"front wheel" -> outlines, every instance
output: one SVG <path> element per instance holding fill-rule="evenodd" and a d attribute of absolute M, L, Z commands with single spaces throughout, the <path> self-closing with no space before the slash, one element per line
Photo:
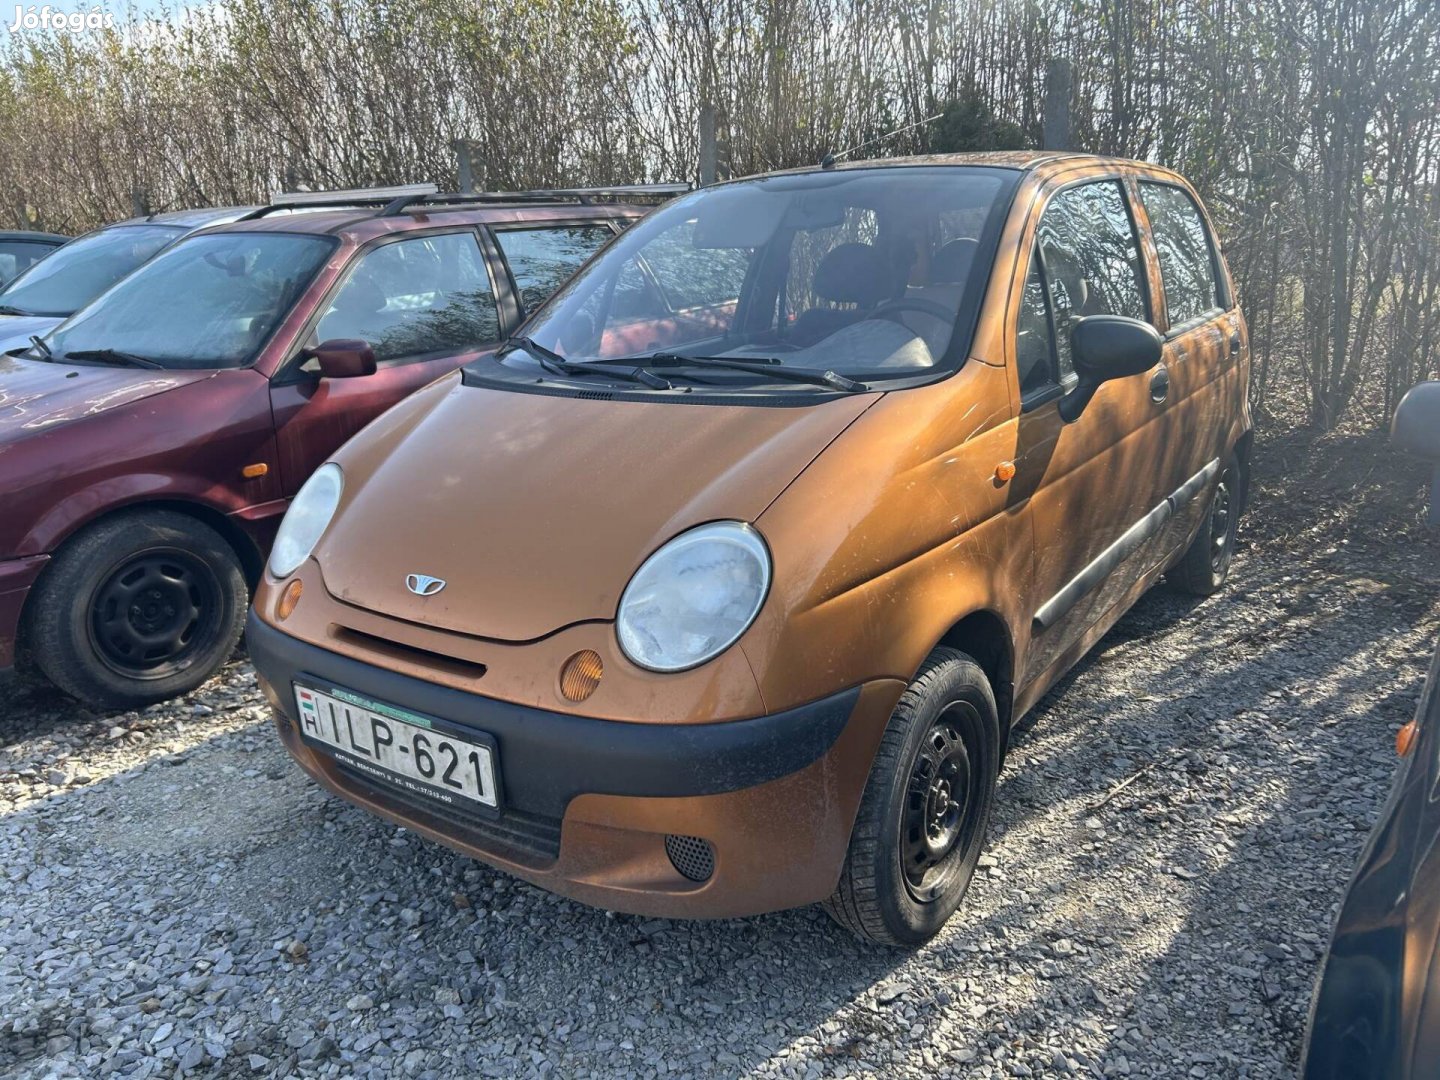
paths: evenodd
<path fill-rule="evenodd" d="M 90 705 L 103 708 L 135 708 L 191 691 L 212 675 L 233 651 L 242 629 L 249 594 L 233 549 L 212 527 L 172 511 L 134 511 L 103 520 L 70 540 L 55 556 L 29 600 L 29 643 L 36 665 L 59 688 Z"/>
<path fill-rule="evenodd" d="M 893 711 L 866 785 L 837 890 L 823 905 L 834 920 L 861 937 L 884 945 L 916 947 L 937 934 L 964 897 L 980 854 L 994 798 L 999 761 L 999 720 L 992 689 L 982 669 L 972 658 L 951 648 L 938 648 L 928 659 Z"/>

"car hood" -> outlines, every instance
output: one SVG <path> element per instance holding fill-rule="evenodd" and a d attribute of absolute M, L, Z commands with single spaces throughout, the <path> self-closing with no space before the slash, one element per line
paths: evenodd
<path fill-rule="evenodd" d="M 0 442 L 12 441 L 146 398 L 214 375 L 209 371 L 160 371 L 57 363 L 0 355 Z"/>
<path fill-rule="evenodd" d="M 879 396 L 861 393 L 804 407 L 725 406 L 585 399 L 463 386 L 457 375 L 429 387 L 375 422 L 336 457 L 346 477 L 341 508 L 315 552 L 328 591 L 340 601 L 417 623 L 495 640 L 527 642 L 577 622 L 614 619 L 622 591 L 641 562 L 660 545 L 691 526 L 722 519 L 753 521 L 816 456 Z M 407 577 L 416 573 L 444 580 L 444 588 L 425 598 L 408 591 Z"/>
<path fill-rule="evenodd" d="M 29 315 L 20 316 L 0 314 L 0 353 L 29 346 L 31 336 L 43 336 L 62 322 L 62 318 L 51 316 Z"/>

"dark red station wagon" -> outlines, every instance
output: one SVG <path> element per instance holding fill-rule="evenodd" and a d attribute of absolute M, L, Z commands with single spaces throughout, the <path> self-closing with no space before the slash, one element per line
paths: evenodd
<path fill-rule="evenodd" d="M 31 664 L 62 689 L 98 707 L 133 707 L 189 691 L 225 662 L 241 632 L 249 594 L 288 502 L 312 471 L 364 425 L 404 397 L 514 333 L 531 310 L 608 240 L 649 208 L 628 203 L 675 194 L 677 185 L 441 197 L 425 186 L 282 197 L 234 223 L 199 231 L 157 256 L 27 350 L 0 356 L 0 673 Z"/>

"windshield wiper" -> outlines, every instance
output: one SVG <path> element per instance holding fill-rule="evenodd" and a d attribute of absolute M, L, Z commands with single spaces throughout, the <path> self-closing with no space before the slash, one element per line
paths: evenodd
<path fill-rule="evenodd" d="M 695 356 L 665 352 L 658 352 L 642 359 L 646 362 L 669 366 L 683 366 L 706 367 L 741 371 L 786 381 L 823 386 L 848 392 L 866 391 L 870 388 L 867 384 L 843 376 L 832 370 L 818 370 L 786 366 L 780 358 L 758 357 L 751 359 L 711 356 Z"/>
<path fill-rule="evenodd" d="M 0 305 L 0 315 L 21 316 L 28 316 L 33 313 L 8 305 Z"/>
<path fill-rule="evenodd" d="M 165 370 L 165 366 L 149 358 L 124 351 L 107 348 L 83 350 L 64 353 L 63 360 L 91 360 L 118 366 L 129 366 Z"/>
<path fill-rule="evenodd" d="M 638 365 L 628 370 L 599 369 L 596 365 L 589 363 L 575 363 L 527 337 L 512 337 L 505 342 L 505 347 L 521 349 L 533 355 L 544 369 L 553 374 L 573 376 L 586 375 L 619 378 L 625 381 L 639 383 L 655 389 L 667 390 L 674 389 L 673 384 Z"/>
<path fill-rule="evenodd" d="M 51 347 L 39 335 L 30 335 L 29 340 L 32 344 L 32 350 L 37 354 L 39 359 L 49 361 L 53 360 L 53 355 Z"/>

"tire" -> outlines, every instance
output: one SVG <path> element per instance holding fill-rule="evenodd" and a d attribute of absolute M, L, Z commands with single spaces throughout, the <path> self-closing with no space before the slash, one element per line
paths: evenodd
<path fill-rule="evenodd" d="M 966 654 L 945 647 L 932 653 L 891 714 L 867 782 L 836 892 L 822 905 L 835 921 L 867 941 L 899 947 L 917 947 L 937 934 L 962 901 L 981 852 L 994 798 L 1000 753 L 999 719 L 991 686 L 979 664 Z M 936 792 L 935 777 L 948 778 L 950 799 Z M 912 794 L 912 781 L 925 787 Z"/>
<path fill-rule="evenodd" d="M 229 658 L 241 634 L 249 594 L 236 554 L 223 537 L 206 524 L 172 511 L 133 511 L 102 520 L 69 540 L 58 552 L 39 581 L 28 603 L 28 645 L 33 662 L 58 688 L 96 708 L 134 708 L 181 695 L 199 686 Z"/>
<path fill-rule="evenodd" d="M 1180 560 L 1167 574 L 1167 584 L 1177 591 L 1198 596 L 1209 596 L 1219 591 L 1226 582 L 1233 557 L 1240 513 L 1244 506 L 1246 479 L 1237 456 L 1233 452 L 1227 456 L 1215 487 L 1203 522 L 1195 538 Z"/>

